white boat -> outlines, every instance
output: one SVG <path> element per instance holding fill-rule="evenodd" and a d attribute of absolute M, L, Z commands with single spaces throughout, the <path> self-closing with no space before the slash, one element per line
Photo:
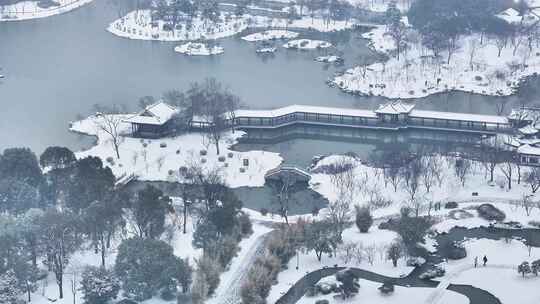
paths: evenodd
<path fill-rule="evenodd" d="M 0 79 L 6 78 L 5 77 L 5 76 L 1 74 L 0 75 Z"/>
<path fill-rule="evenodd" d="M 261 48 L 256 50 L 256 53 L 273 53 L 277 51 L 277 48 L 273 47 L 269 47 L 265 48 Z"/>

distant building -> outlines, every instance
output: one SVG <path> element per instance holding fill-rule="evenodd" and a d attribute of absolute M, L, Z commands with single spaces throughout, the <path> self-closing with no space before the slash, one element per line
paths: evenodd
<path fill-rule="evenodd" d="M 144 110 L 139 113 L 124 120 L 124 122 L 131 123 L 131 135 L 135 137 L 152 138 L 158 138 L 169 134 L 174 131 L 173 117 L 180 112 L 176 107 L 170 105 L 162 101 L 161 101 L 148 106 Z"/>

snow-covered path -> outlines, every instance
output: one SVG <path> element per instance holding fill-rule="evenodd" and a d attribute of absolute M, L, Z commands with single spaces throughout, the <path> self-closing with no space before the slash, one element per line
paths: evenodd
<path fill-rule="evenodd" d="M 239 245 L 241 249 L 237 256 L 232 261 L 228 271 L 222 274 L 220 283 L 212 298 L 207 301 L 207 304 L 237 304 L 241 303 L 240 290 L 248 273 L 256 258 L 263 255 L 265 250 L 265 241 L 269 235 L 272 229 L 260 224 L 254 223 L 253 227 L 254 231 L 250 237 L 241 241 Z"/>
<path fill-rule="evenodd" d="M 444 295 L 447 289 L 457 277 L 464 272 L 469 270 L 473 270 L 475 268 L 474 265 L 470 265 L 466 264 L 456 269 L 449 274 L 445 275 L 444 279 L 440 281 L 439 285 L 435 289 L 426 300 L 424 304 L 436 304 L 440 302 Z M 479 266 L 476 268 L 486 268 L 507 269 L 515 269 L 515 265 L 509 265 L 499 264 L 489 265 L 484 266 Z"/>

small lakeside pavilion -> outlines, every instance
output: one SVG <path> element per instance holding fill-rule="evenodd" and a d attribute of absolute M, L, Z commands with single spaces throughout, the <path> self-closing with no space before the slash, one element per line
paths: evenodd
<path fill-rule="evenodd" d="M 131 124 L 131 136 L 145 138 L 159 138 L 167 135 L 174 131 L 172 120 L 175 115 L 179 113 L 178 109 L 162 101 L 161 101 L 148 106 L 141 112 L 124 120 L 124 122 Z"/>

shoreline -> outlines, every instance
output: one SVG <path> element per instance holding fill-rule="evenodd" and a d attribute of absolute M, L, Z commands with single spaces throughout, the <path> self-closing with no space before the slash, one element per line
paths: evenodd
<path fill-rule="evenodd" d="M 9 22 L 22 21 L 45 18 L 66 13 L 81 7 L 92 2 L 94 0 L 75 0 L 75 1 L 58 6 L 53 8 L 43 9 L 37 6 L 38 1 L 25 1 L 3 7 L 3 12 L 0 16 L 0 22 Z M 24 12 L 25 6 L 30 2 L 34 9 L 38 9 L 30 12 Z M 17 7 L 23 5 L 23 11 L 21 12 L 17 11 Z M 15 11 L 10 11 L 13 7 Z"/>

